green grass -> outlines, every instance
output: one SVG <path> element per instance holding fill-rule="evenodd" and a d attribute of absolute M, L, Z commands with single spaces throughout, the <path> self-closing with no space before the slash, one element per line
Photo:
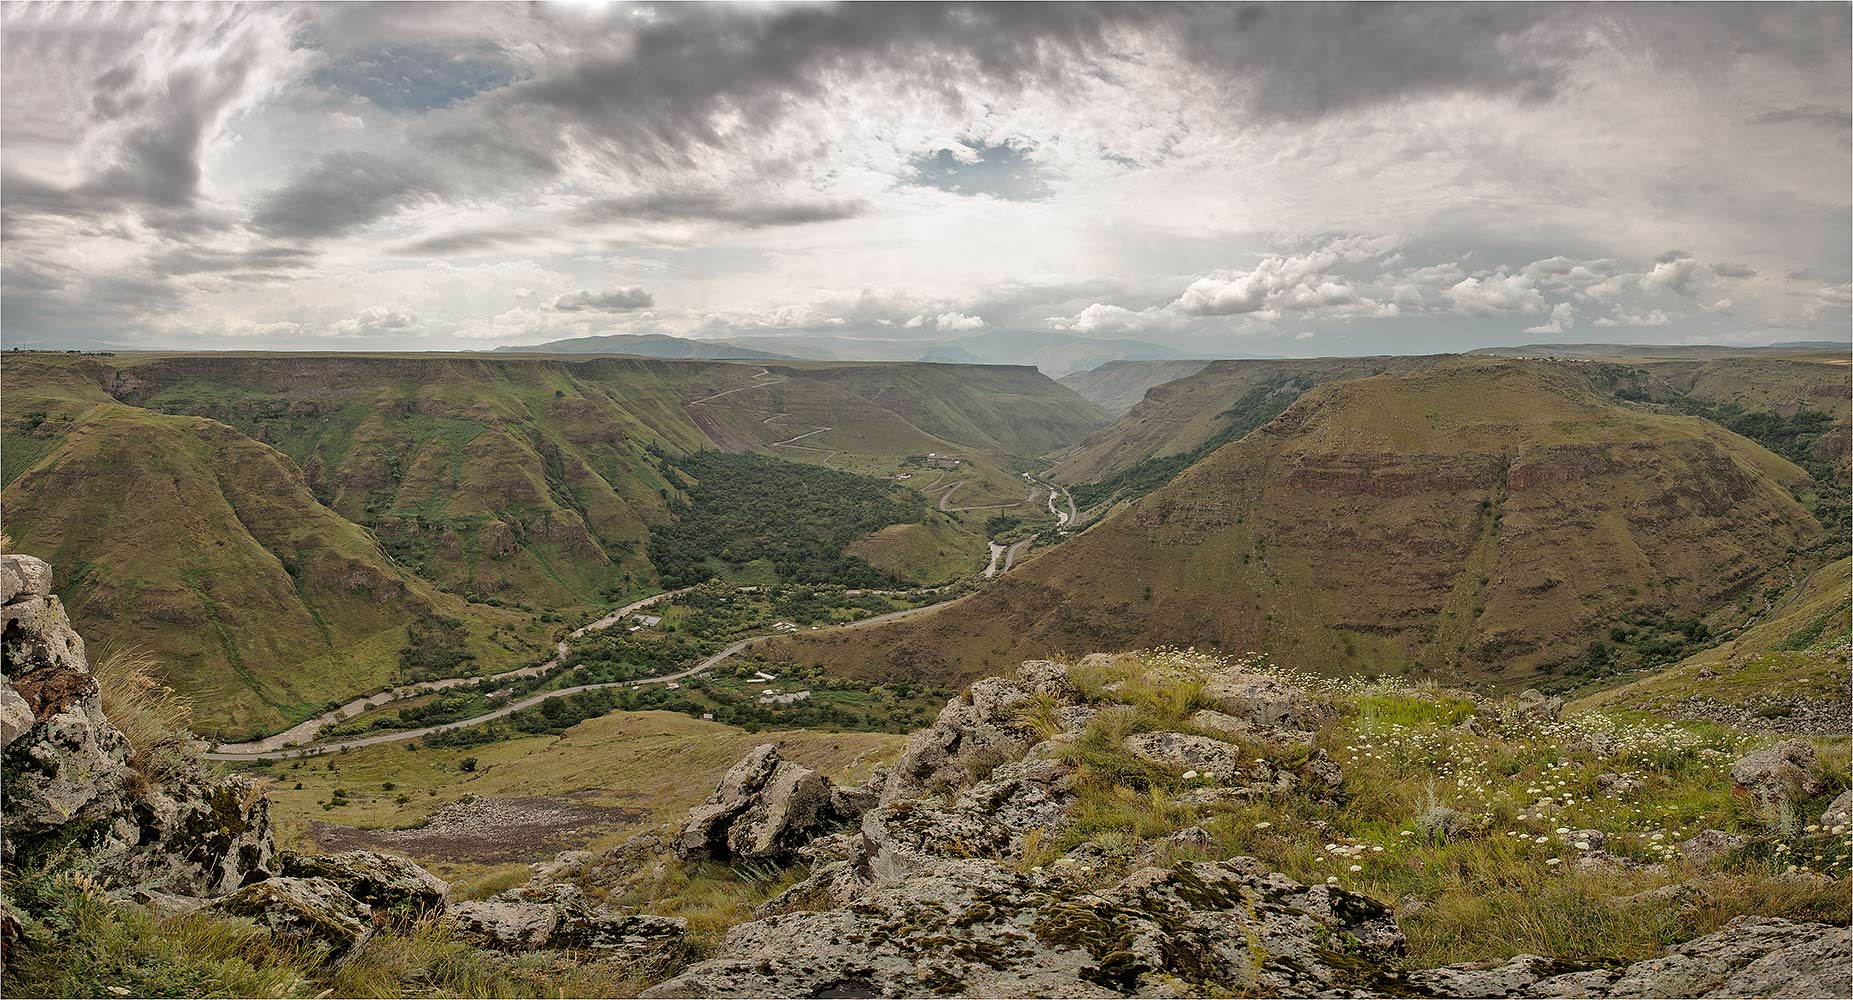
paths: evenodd
<path fill-rule="evenodd" d="M 1746 913 L 1846 922 L 1849 839 L 1805 825 L 1847 782 L 1847 741 L 1823 741 L 1819 769 L 1828 790 L 1784 812 L 1760 812 L 1730 790 L 1729 763 L 1755 743 L 1724 727 L 1584 715 L 1554 725 L 1494 727 L 1483 737 L 1455 728 L 1472 703 L 1389 681 L 1336 683 L 1288 673 L 1287 680 L 1320 689 L 1340 707 L 1341 717 L 1317 733 L 1317 747 L 1339 762 L 1345 775 L 1341 795 L 1330 803 L 1299 792 L 1204 808 L 1176 801 L 1186 783 L 1176 772 L 1133 757 L 1120 744 L 1128 734 L 1149 729 L 1189 731 L 1183 722 L 1201 696 L 1191 670 L 1216 666 L 1208 657 L 1161 653 L 1074 672 L 1082 692 L 1109 705 L 1062 754 L 1078 768 L 1071 824 L 1038 839 L 1024 864 L 1043 864 L 1086 841 L 1129 863 L 1136 848 L 1187 826 L 1203 826 L 1213 837 L 1208 851 L 1160 846 L 1161 857 L 1253 856 L 1303 883 L 1331 882 L 1391 902 L 1420 902 L 1402 918 L 1414 967 L 1536 953 L 1579 961 L 1608 962 L 1643 959 Z M 1767 846 L 1703 870 L 1679 858 L 1674 845 L 1708 828 L 1767 836 Z M 1580 869 L 1570 830 L 1606 833 L 1608 853 L 1665 866 L 1663 870 Z M 1697 887 L 1691 908 L 1617 903 L 1617 898 L 1684 880 Z M 1426 830 L 1421 817 L 1436 805 L 1465 813 L 1473 832 L 1453 840 Z M 1236 742 L 1245 760 L 1254 754 L 1291 770 L 1304 764 L 1304 750 Z M 1641 786 L 1624 796 L 1604 792 L 1596 779 L 1607 772 L 1631 775 Z M 1047 705 L 1034 699 L 1019 710 L 1028 726 L 1046 729 Z M 1826 874 L 1826 884 L 1783 877 L 1791 872 Z M 1111 867 L 1099 878 L 1112 879 L 1127 869 Z"/>

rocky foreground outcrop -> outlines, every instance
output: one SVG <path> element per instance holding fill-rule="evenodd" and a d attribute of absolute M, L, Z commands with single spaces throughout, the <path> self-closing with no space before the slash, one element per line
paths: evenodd
<path fill-rule="evenodd" d="M 912 736 L 892 773 L 846 797 L 765 745 L 754 750 L 692 814 L 677 849 L 710 852 L 719 844 L 779 845 L 778 854 L 810 862 L 810 875 L 729 932 L 715 956 L 646 991 L 648 997 L 850 996 L 1184 996 L 1197 995 L 1506 997 L 1769 996 L 1853 996 L 1847 928 L 1749 916 L 1650 961 L 1599 969 L 1528 955 L 1497 963 L 1422 970 L 1405 968 L 1403 935 L 1389 906 L 1334 885 L 1302 885 L 1251 858 L 1205 861 L 1210 835 L 1193 828 L 1138 848 L 1130 866 L 1109 864 L 1092 842 L 1054 857 L 1039 849 L 1072 822 L 1078 776 L 1069 761 L 1096 719 L 1110 727 L 1130 706 L 1081 697 L 1067 667 L 1030 660 L 1013 677 L 985 679 L 947 706 L 933 726 Z M 1119 744 L 1134 759 L 1193 776 L 1202 802 L 1298 789 L 1323 798 L 1341 794 L 1338 767 L 1306 744 L 1330 708 L 1277 678 L 1237 670 L 1208 678 L 1202 689 L 1218 708 L 1200 711 L 1181 732 L 1133 732 Z"/>
<path fill-rule="evenodd" d="M 132 764 L 130 742 L 104 713 L 101 691 L 89 667 L 84 645 L 52 590 L 52 568 L 35 557 L 0 555 L 0 649 L 5 681 L 0 686 L 0 718 L 3 722 L 4 753 L 0 776 L 5 824 L 0 836 L 0 857 L 9 868 L 28 865 L 51 850 L 82 851 L 90 868 L 112 883 L 189 896 L 215 896 L 267 876 L 273 858 L 268 802 L 248 779 L 215 776 L 200 768 L 176 768 L 155 783 Z"/>
<path fill-rule="evenodd" d="M 452 903 L 448 884 L 405 858 L 365 851 L 328 855 L 278 854 L 272 840 L 268 803 L 259 785 L 245 778 L 215 776 L 202 764 L 169 764 L 150 774 L 139 767 L 131 742 L 107 714 L 83 644 L 51 589 L 51 567 L 29 556 L 0 555 L 0 619 L 4 619 L 0 723 L 4 737 L 4 863 L 14 871 L 57 865 L 81 871 L 119 903 L 144 905 L 163 916 L 198 911 L 253 923 L 306 954 L 340 963 L 385 925 L 433 917 L 450 922 L 462 936 L 499 951 L 565 948 L 625 962 L 668 962 L 681 955 L 686 922 L 594 905 L 570 884 L 512 890 L 484 903 Z M 3 914 L 5 950 L 57 936 L 9 900 Z"/>

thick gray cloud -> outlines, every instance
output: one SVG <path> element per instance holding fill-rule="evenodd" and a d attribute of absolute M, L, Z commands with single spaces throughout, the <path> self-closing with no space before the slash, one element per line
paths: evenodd
<path fill-rule="evenodd" d="M 654 296 L 646 289 L 640 286 L 627 286 L 598 292 L 584 290 L 559 297 L 552 305 L 552 309 L 563 312 L 624 312 L 648 308 L 654 305 Z"/>
<path fill-rule="evenodd" d="M 1393 350 L 1415 322 L 1462 337 L 1567 335 L 1590 324 L 1660 336 L 1785 339 L 1842 325 L 1848 300 L 1853 67 L 1846 5 L 1292 4 L 1163 5 L 276 5 L 10 6 L 0 12 L 0 226 L 7 337 L 337 337 L 401 347 L 547 337 L 591 320 L 630 332 L 802 331 L 931 338 L 958 327 L 1146 336 L 1202 350 L 1258 338 L 1347 350 L 1347 329 Z"/>

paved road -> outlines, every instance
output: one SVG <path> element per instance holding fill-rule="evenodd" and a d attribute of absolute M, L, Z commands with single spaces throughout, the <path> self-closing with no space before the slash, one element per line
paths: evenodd
<path fill-rule="evenodd" d="M 762 367 L 761 371 L 753 375 L 755 382 L 684 403 L 685 407 L 707 404 L 714 400 L 736 393 L 768 387 L 790 381 L 789 377 L 772 375 L 768 369 Z M 834 427 L 819 427 L 783 441 L 770 443 L 769 447 L 779 447 L 816 452 L 823 454 L 818 464 L 827 465 L 839 452 L 835 450 L 795 444 L 799 440 L 834 429 Z M 790 415 L 781 411 L 761 420 L 763 425 Z"/>
<path fill-rule="evenodd" d="M 1008 573 L 1021 553 L 1036 539 L 1037 535 L 1032 535 L 1011 546 L 1007 551 L 1002 572 Z"/>
<path fill-rule="evenodd" d="M 1028 497 L 1024 500 L 1006 503 L 960 507 L 949 506 L 950 498 L 957 489 L 965 484 L 967 480 L 961 480 L 948 487 L 938 503 L 938 510 L 948 513 L 1009 508 L 1022 505 L 1034 497 L 1035 490 L 1033 487 Z"/>
<path fill-rule="evenodd" d="M 397 731 L 314 746 L 258 751 L 233 752 L 229 746 L 204 755 L 209 759 L 228 761 L 273 760 L 312 756 L 350 749 L 421 738 L 425 736 L 489 722 L 538 705 L 550 699 L 603 688 L 634 687 L 678 681 L 697 675 L 750 647 L 788 633 L 768 633 L 740 639 L 684 671 L 662 676 L 586 685 L 539 693 L 470 719 L 412 730 Z M 960 600 L 954 598 L 929 605 L 892 612 L 816 631 L 837 632 L 869 627 L 922 614 Z M 607 616 L 612 622 L 628 609 Z M 670 595 L 666 593 L 651 600 L 658 600 Z"/>

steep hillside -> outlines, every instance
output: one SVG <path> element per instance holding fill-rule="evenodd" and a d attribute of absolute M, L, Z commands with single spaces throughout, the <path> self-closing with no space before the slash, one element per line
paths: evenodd
<path fill-rule="evenodd" d="M 317 711 L 326 703 L 426 671 L 449 673 L 490 672 L 529 660 L 547 638 L 531 617 L 466 601 L 434 587 L 395 563 L 366 532 L 315 501 L 291 459 L 214 421 L 149 412 L 112 402 L 96 402 L 73 414 L 44 457 L 5 488 L 7 530 L 17 544 L 47 553 L 69 569 L 58 591 L 95 642 L 138 645 L 159 652 L 166 680 L 199 702 L 199 725 L 208 733 L 268 731 Z"/>
<path fill-rule="evenodd" d="M 1849 619 L 1853 612 L 1853 579 L 1848 558 L 1841 558 L 1818 569 L 1796 587 L 1775 597 L 1754 623 L 1733 633 L 1727 640 L 1665 668 L 1578 700 L 1576 707 L 1593 711 L 1640 711 L 1666 717 L 1723 722 L 1746 730 L 1842 737 L 1849 732 Z"/>
<path fill-rule="evenodd" d="M 1100 407 L 1111 416 L 1117 418 L 1142 400 L 1151 388 L 1198 373 L 1210 362 L 1204 361 L 1185 360 L 1181 361 L 1114 361 L 1085 372 L 1075 372 L 1061 377 L 1058 381 Z"/>
<path fill-rule="evenodd" d="M 1799 468 L 1707 422 L 1614 404 L 1574 366 L 1458 362 L 1419 372 L 1332 383 L 1310 390 L 1278 420 L 1196 464 L 1169 484 L 1045 553 L 993 587 L 934 614 L 830 641 L 787 640 L 775 654 L 868 676 L 931 676 L 943 682 L 977 675 L 987 662 L 1031 649 L 1083 652 L 1159 643 L 1265 650 L 1299 666 L 1325 673 L 1402 671 L 1499 686 L 1530 682 L 1583 658 L 1590 643 L 1624 620 L 1668 623 L 1718 611 L 1729 600 L 1774 580 L 1792 548 L 1818 543 L 1824 531 L 1790 494 L 1808 481 Z"/>
<path fill-rule="evenodd" d="M 453 356 L 143 355 L 106 358 L 19 354 L 6 359 L 0 450 L 5 456 L 7 529 L 74 570 L 60 581 L 77 622 L 103 640 L 136 640 L 158 655 L 175 686 L 201 699 L 203 725 L 234 736 L 273 730 L 413 672 L 452 674 L 514 665 L 544 654 L 543 615 L 606 605 L 659 587 L 651 531 L 672 522 L 697 480 L 667 470 L 667 459 L 715 449 L 766 455 L 764 488 L 775 488 L 796 461 L 878 476 L 886 488 L 933 485 L 904 503 L 915 523 L 870 522 L 868 540 L 829 536 L 828 552 L 811 546 L 806 561 L 823 566 L 841 546 L 866 551 L 884 579 L 936 583 L 983 566 L 985 506 L 1027 503 L 1028 485 L 1012 466 L 1021 458 L 1077 438 L 1101 419 L 1097 409 L 1032 370 L 929 365 L 764 367 L 711 361 Z M 951 470 L 912 460 L 930 453 L 960 456 Z M 727 494 L 745 505 L 758 487 L 735 484 Z M 715 524 L 747 523 L 725 511 L 708 511 Z"/>
<path fill-rule="evenodd" d="M 843 388 L 885 408 L 928 433 L 963 446 L 1011 456 L 1037 456 L 1071 444 L 1107 423 L 1107 415 L 1094 404 L 1045 377 L 1031 366 L 906 364 L 870 366 L 854 365 L 824 367 L 804 372 L 809 379 Z"/>
<path fill-rule="evenodd" d="M 1408 371 L 1434 364 L 1434 358 L 1359 358 L 1347 359 L 1213 361 L 1196 374 L 1166 382 L 1149 390 L 1142 400 L 1108 426 L 1056 455 L 1057 463 L 1051 471 L 1052 478 L 1069 485 L 1100 482 L 1150 459 L 1189 454 L 1225 431 L 1230 423 L 1227 411 L 1257 389 L 1297 382 L 1302 387 L 1336 379 L 1358 378 L 1390 371 Z"/>

